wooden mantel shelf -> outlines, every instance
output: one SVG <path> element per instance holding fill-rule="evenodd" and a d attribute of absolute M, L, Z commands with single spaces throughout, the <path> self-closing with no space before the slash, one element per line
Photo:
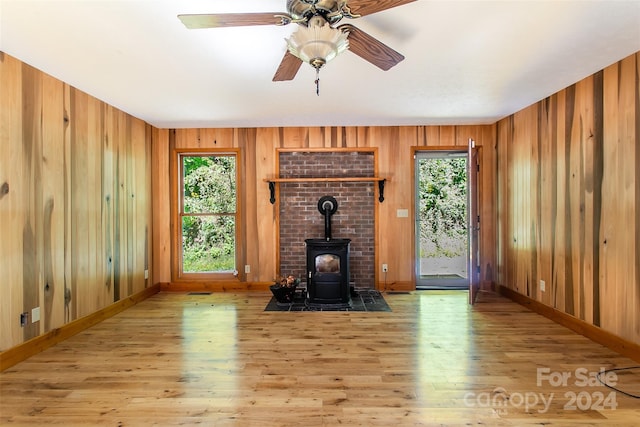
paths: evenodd
<path fill-rule="evenodd" d="M 314 182 L 377 182 L 379 189 L 379 202 L 384 202 L 384 185 L 388 178 L 374 177 L 309 177 L 307 178 L 267 178 L 263 181 L 268 182 L 270 191 L 270 200 L 271 204 L 275 204 L 275 183 L 291 183 Z"/>
<path fill-rule="evenodd" d="M 387 178 L 373 177 L 310 177 L 308 178 L 269 178 L 265 179 L 265 182 L 286 182 L 290 183 L 301 182 L 358 182 L 381 181 L 385 181 Z"/>

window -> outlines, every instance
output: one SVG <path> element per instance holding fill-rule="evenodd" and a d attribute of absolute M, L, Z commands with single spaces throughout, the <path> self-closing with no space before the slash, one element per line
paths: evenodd
<path fill-rule="evenodd" d="M 196 154 L 179 154 L 179 168 L 180 186 L 178 214 L 179 220 L 178 235 L 179 246 L 179 273 L 181 277 L 200 277 L 206 274 L 234 273 L 236 269 L 236 233 L 238 221 L 237 196 L 237 157 L 235 153 L 214 153 Z"/>

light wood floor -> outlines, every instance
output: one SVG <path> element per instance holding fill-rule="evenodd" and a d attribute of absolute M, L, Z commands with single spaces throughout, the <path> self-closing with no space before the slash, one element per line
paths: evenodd
<path fill-rule="evenodd" d="M 582 373 L 594 374 L 602 368 L 622 368 L 637 364 L 501 297 L 482 293 L 476 306 L 468 307 L 466 291 L 424 291 L 411 294 L 393 294 L 384 296 L 394 312 L 369 313 L 321 312 L 263 312 L 269 294 L 227 294 L 195 295 L 162 293 L 1 373 L 0 425 L 172 426 L 177 425 L 230 426 L 404 426 L 459 425 L 511 426 L 541 425 L 564 426 L 637 426 L 640 421 L 640 401 L 600 386 L 583 384 Z M 638 388 L 638 381 L 621 372 L 616 386 Z M 566 386 L 550 383 L 547 378 L 555 379 L 569 373 Z M 538 367 L 547 375 L 538 379 Z"/>

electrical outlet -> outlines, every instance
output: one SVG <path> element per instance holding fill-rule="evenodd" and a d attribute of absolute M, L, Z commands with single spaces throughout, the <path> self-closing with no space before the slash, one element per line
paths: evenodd
<path fill-rule="evenodd" d="M 29 316 L 28 312 L 24 312 L 20 314 L 20 325 L 21 327 L 25 327 L 28 323 L 28 320 Z"/>
<path fill-rule="evenodd" d="M 251 272 L 250 265 L 245 265 L 245 273 L 248 274 Z"/>
<path fill-rule="evenodd" d="M 382 264 L 382 272 L 387 273 L 388 271 L 388 265 L 386 264 Z"/>
<path fill-rule="evenodd" d="M 545 285 L 546 285 L 544 280 L 540 280 L 539 285 L 540 283 L 540 288 L 541 292 L 545 292 Z"/>
<path fill-rule="evenodd" d="M 150 270 L 146 269 L 144 271 L 144 278 L 147 279 L 149 278 L 149 271 Z"/>

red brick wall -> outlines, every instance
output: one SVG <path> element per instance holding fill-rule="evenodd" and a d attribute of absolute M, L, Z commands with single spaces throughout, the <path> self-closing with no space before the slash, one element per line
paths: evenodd
<path fill-rule="evenodd" d="M 325 183 L 304 182 L 300 183 L 279 183 L 280 217 L 280 273 L 286 275 L 291 274 L 304 279 L 306 270 L 306 250 L 304 240 L 308 238 L 324 238 L 324 217 L 317 208 L 318 199 L 324 195 L 332 196 L 338 201 L 338 211 L 332 216 L 331 232 L 332 238 L 351 238 L 350 251 L 350 279 L 357 288 L 374 288 L 374 205 L 377 201 L 375 193 L 375 183 L 363 182 L 329 182 Z M 374 154 L 370 152 L 281 152 L 279 157 L 281 178 L 339 177 L 374 177 Z"/>

